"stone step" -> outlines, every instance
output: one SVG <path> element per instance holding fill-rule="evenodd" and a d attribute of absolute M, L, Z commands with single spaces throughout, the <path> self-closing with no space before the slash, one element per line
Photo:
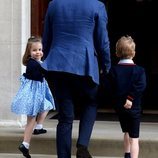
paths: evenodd
<path fill-rule="evenodd" d="M 95 156 L 99 156 L 106 157 L 104 156 L 115 157 L 121 157 L 123 154 L 123 135 L 120 128 L 119 123 L 116 121 L 96 121 L 94 128 L 89 146 L 89 150 L 91 154 L 95 157 Z M 44 127 L 49 131 L 45 134 L 41 135 L 33 135 L 30 148 L 30 154 L 32 154 L 56 155 L 56 148 L 55 137 L 57 121 L 55 120 L 49 120 L 51 119 L 45 121 Z M 140 157 L 138 158 L 157 158 L 158 152 L 158 123 L 141 123 L 140 142 Z M 24 128 L 14 128 L 9 127 L 7 128 L 0 128 L 0 153 L 11 153 L 20 154 L 18 147 L 22 140 L 24 131 Z M 75 155 L 76 151 L 75 145 L 78 133 L 78 126 L 79 122 L 78 121 L 74 121 L 73 128 L 73 141 L 72 154 Z"/>
<path fill-rule="evenodd" d="M 0 158 L 21 158 L 21 154 L 14 154 L 0 153 Z M 36 154 L 32 154 L 31 157 L 34 158 L 57 158 L 57 156 L 55 155 L 48 155 Z M 122 158 L 120 157 L 100 157 L 96 156 L 98 157 L 93 157 L 96 158 Z M 72 156 L 72 158 L 75 158 L 75 156 Z"/>

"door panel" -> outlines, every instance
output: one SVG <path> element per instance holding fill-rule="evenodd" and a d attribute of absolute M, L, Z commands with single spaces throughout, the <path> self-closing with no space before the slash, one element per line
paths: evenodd
<path fill-rule="evenodd" d="M 31 0 L 31 35 L 36 36 L 42 36 L 44 21 L 45 14 L 48 6 L 48 2 L 49 4 L 50 0 Z"/>

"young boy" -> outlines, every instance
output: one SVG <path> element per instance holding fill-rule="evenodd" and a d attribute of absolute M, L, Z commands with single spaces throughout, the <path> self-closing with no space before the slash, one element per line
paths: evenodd
<path fill-rule="evenodd" d="M 144 68 L 141 67 L 135 64 L 134 63 L 132 59 L 134 58 L 135 54 L 135 43 L 133 39 L 129 36 L 123 36 L 117 41 L 116 46 L 116 56 L 120 59 L 119 63 L 115 66 L 112 67 L 109 74 L 110 83 L 111 83 L 114 106 L 116 111 L 117 112 L 121 127 L 124 134 L 124 158 L 138 158 L 139 150 L 139 132 L 140 128 L 141 106 L 141 100 L 142 94 L 145 89 L 146 85 L 146 77 Z"/>

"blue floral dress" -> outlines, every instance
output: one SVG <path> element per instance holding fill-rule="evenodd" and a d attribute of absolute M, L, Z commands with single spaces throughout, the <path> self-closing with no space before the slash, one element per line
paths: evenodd
<path fill-rule="evenodd" d="M 24 74 L 20 77 L 21 85 L 17 93 L 12 102 L 11 107 L 11 111 L 17 114 L 24 114 L 30 116 L 35 116 L 39 113 L 53 109 L 55 109 L 55 106 L 54 99 L 50 90 L 47 82 L 43 76 L 41 81 L 37 79 L 30 79 L 28 78 L 34 77 Z M 36 65 L 37 65 L 35 69 L 36 73 L 35 75 L 36 77 L 38 76 L 37 71 L 37 67 L 39 67 L 38 62 L 32 59 L 31 58 L 31 62 L 27 65 L 29 65 L 28 67 L 32 69 L 31 72 L 35 71 L 31 68 Z M 27 74 L 27 70 L 26 73 Z"/>

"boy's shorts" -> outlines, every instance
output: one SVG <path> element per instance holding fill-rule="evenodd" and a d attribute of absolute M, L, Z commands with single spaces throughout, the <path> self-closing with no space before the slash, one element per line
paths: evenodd
<path fill-rule="evenodd" d="M 126 111 L 123 112 L 119 112 L 118 114 L 121 127 L 121 128 L 124 133 L 127 132 L 128 132 L 130 137 L 133 138 L 139 138 L 140 124 L 140 114 L 141 116 L 140 112 L 136 112 L 138 113 L 129 111 L 128 112 Z"/>

